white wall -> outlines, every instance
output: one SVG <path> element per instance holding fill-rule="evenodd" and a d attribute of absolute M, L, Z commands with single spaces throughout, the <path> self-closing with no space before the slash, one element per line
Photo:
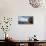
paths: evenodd
<path fill-rule="evenodd" d="M 13 14 L 15 17 L 15 0 L 0 0 L 0 19 L 1 21 L 3 17 L 6 16 L 7 17 L 8 16 L 9 17 L 13 17 Z M 4 33 L 0 28 L 0 39 L 4 39 Z M 1 29 L 1 24 L 0 27 Z"/>
<path fill-rule="evenodd" d="M 32 8 L 29 4 L 28 0 L 0 0 L 0 16 L 7 16 L 5 17 L 9 16 L 7 17 L 13 17 L 13 20 L 11 30 L 10 29 L 9 33 L 18 40 L 26 40 L 30 37 L 31 37 L 35 34 L 36 34 L 38 39 L 41 40 L 42 40 L 46 39 L 45 36 L 46 36 L 45 33 L 46 35 L 45 30 L 46 30 L 45 27 L 45 23 L 46 19 L 45 21 L 46 12 L 46 8 Z M 31 25 L 20 25 L 16 22 L 18 22 L 18 16 L 33 16 L 34 20 L 34 23 Z M 2 37 L 1 35 L 1 37 L 0 40 Z"/>

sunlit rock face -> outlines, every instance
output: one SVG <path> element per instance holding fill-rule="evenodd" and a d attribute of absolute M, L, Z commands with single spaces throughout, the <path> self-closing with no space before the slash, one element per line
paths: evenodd
<path fill-rule="evenodd" d="M 35 8 L 37 8 L 41 6 L 42 2 L 42 0 L 29 0 L 30 5 Z"/>

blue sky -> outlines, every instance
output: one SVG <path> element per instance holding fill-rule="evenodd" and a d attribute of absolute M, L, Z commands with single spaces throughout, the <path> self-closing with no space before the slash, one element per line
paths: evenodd
<path fill-rule="evenodd" d="M 23 21 L 28 21 L 28 18 L 33 16 L 18 16 L 18 20 Z"/>

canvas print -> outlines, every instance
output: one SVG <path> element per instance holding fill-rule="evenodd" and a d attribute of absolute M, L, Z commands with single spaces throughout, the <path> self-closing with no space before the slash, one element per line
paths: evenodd
<path fill-rule="evenodd" d="M 18 24 L 33 24 L 33 16 L 18 16 Z"/>

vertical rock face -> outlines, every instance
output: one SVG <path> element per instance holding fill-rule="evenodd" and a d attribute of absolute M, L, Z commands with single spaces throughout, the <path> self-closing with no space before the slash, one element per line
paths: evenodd
<path fill-rule="evenodd" d="M 32 7 L 37 8 L 41 5 L 42 1 L 40 0 L 29 0 L 30 5 L 32 5 Z"/>

